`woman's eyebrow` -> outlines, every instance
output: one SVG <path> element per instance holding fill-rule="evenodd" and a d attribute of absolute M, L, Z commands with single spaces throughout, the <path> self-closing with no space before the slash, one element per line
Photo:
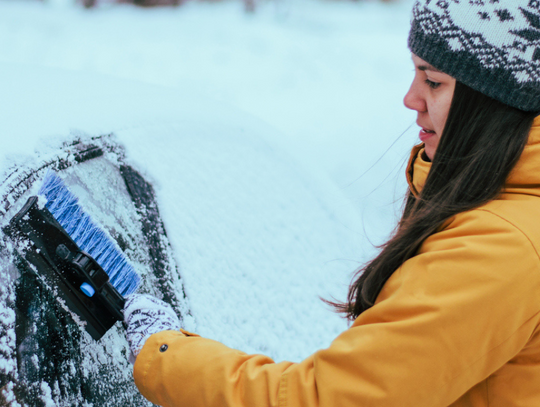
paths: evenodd
<path fill-rule="evenodd" d="M 425 71 L 427 70 L 437 72 L 443 72 L 439 70 L 431 65 L 427 64 L 423 64 L 418 66 L 417 65 L 417 69 L 421 71 Z"/>

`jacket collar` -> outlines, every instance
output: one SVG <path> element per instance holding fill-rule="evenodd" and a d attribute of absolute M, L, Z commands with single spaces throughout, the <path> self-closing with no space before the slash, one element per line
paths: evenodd
<path fill-rule="evenodd" d="M 523 194 L 540 196 L 540 116 L 537 116 L 533 123 L 527 144 L 518 162 L 510 174 L 504 188 L 503 193 L 514 194 Z M 406 176 L 409 188 L 413 195 L 417 197 L 425 184 L 427 176 L 431 167 L 431 162 L 424 160 L 424 146 L 423 143 L 413 147 L 407 167 Z"/>
<path fill-rule="evenodd" d="M 424 144 L 422 143 L 413 147 L 407 167 L 406 176 L 410 191 L 417 198 L 422 190 L 431 167 L 431 162 L 424 160 Z"/>

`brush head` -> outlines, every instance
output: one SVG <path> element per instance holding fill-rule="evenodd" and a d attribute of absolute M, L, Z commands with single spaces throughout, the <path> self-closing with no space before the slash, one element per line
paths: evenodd
<path fill-rule="evenodd" d="M 70 311 L 74 320 L 79 322 L 94 339 L 98 340 L 118 321 L 123 319 L 124 298 L 112 285 L 107 274 L 95 260 L 80 249 L 46 207 L 40 207 L 37 196 L 32 196 L 3 230 L 9 236 L 16 242 L 20 243 L 19 251 L 30 266 L 27 271 L 34 271 L 41 281 L 51 288 L 63 308 Z"/>
<path fill-rule="evenodd" d="M 75 243 L 99 264 L 107 274 L 112 285 L 122 296 L 126 296 L 136 291 L 140 283 L 140 277 L 134 269 L 113 239 L 93 221 L 91 217 L 83 210 L 78 200 L 65 185 L 61 178 L 52 171 L 48 171 L 38 193 L 47 199 L 45 206 Z"/>

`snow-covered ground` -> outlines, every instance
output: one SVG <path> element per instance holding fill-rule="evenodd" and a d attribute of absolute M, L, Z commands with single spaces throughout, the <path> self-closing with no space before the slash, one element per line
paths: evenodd
<path fill-rule="evenodd" d="M 401 105 L 413 73 L 406 41 L 412 0 L 401 0 L 393 3 L 298 0 L 281 0 L 258 4 L 255 14 L 245 14 L 241 2 L 190 2 L 178 8 L 141 9 L 128 5 L 104 4 L 89 11 L 74 5 L 0 0 L 0 172 L 15 164 L 34 166 L 71 134 L 90 135 L 113 131 L 126 149 L 128 160 L 154 184 L 160 208 L 184 283 L 193 319 L 186 319 L 187 328 L 248 352 L 263 352 L 278 359 L 299 360 L 330 341 L 347 325 L 321 302 L 318 296 L 344 298 L 352 271 L 374 254 L 373 243 L 380 243 L 393 227 L 405 188 L 403 169 L 411 146 L 417 141 L 413 114 Z M 119 337 L 113 336 L 110 345 L 118 347 Z"/>

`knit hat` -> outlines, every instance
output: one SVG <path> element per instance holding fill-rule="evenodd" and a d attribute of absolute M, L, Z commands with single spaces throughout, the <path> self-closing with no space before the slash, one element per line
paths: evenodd
<path fill-rule="evenodd" d="M 540 0 L 418 0 L 413 7 L 413 20 L 408 42 L 409 48 L 413 53 L 433 66 L 468 86 L 499 101 L 522 110 L 540 112 Z"/>

